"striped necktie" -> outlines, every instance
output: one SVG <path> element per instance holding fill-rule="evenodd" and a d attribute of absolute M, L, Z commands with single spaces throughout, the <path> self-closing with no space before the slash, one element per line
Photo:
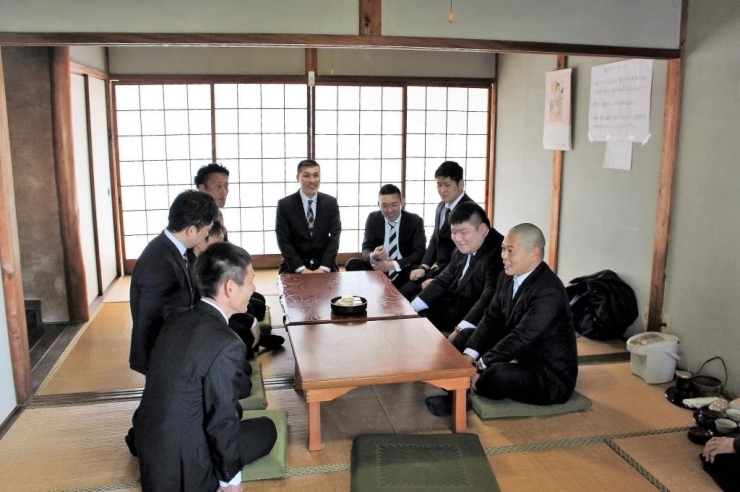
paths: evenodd
<path fill-rule="evenodd" d="M 313 210 L 312 206 L 313 202 L 313 200 L 308 200 L 308 206 L 306 216 L 310 232 L 313 233 L 314 221 L 315 219 Z"/>
<path fill-rule="evenodd" d="M 190 265 L 189 260 L 187 255 L 187 251 L 182 255 L 184 262 L 185 266 L 186 278 L 188 285 L 190 296 L 190 305 L 192 306 L 194 299 L 194 290 L 192 282 Z"/>
<path fill-rule="evenodd" d="M 388 257 L 390 261 L 395 261 L 398 257 L 398 247 L 396 226 L 397 222 L 388 222 L 390 229 L 389 239 L 388 244 Z M 398 277 L 399 273 L 400 272 L 394 271 L 388 273 L 390 280 L 393 281 Z"/>

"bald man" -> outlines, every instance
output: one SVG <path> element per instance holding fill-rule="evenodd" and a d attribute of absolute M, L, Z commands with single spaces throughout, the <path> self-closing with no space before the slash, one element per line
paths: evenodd
<path fill-rule="evenodd" d="M 494 399 L 508 398 L 529 404 L 544 405 L 563 403 L 571 397 L 575 386 L 578 368 L 575 335 L 568 297 L 562 282 L 543 260 L 545 241 L 542 231 L 533 224 L 523 223 L 512 228 L 503 240 L 501 253 L 505 275 L 500 276 L 494 296 L 476 328 L 459 330 L 450 339 L 477 368 L 478 372 L 471 380 L 473 390 L 482 396 Z"/>

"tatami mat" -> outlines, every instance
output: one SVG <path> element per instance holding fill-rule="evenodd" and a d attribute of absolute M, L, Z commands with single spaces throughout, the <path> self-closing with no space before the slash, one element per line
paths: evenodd
<path fill-rule="evenodd" d="M 106 294 L 103 302 L 108 303 L 129 302 L 130 298 L 130 292 L 131 276 L 124 276 L 116 279 Z"/>
<path fill-rule="evenodd" d="M 0 491 L 53 491 L 82 489 L 113 484 L 130 484 L 129 488 L 135 487 L 138 476 L 138 463 L 129 453 L 122 439 L 130 426 L 131 418 L 139 402 L 119 402 L 52 408 L 32 408 L 25 410 L 0 441 Z"/>
<path fill-rule="evenodd" d="M 624 492 L 655 492 L 655 487 L 615 453 L 605 444 L 594 445 L 494 455 L 489 456 L 489 460 L 500 487 L 505 492 L 530 492 L 537 491 L 560 492 Z"/>
<path fill-rule="evenodd" d="M 577 339 L 577 352 L 580 357 L 587 356 L 624 354 L 628 353 L 625 341 L 621 340 L 600 341 L 590 339 L 584 336 L 579 336 Z"/>
<path fill-rule="evenodd" d="M 703 447 L 689 441 L 685 431 L 667 434 L 636 437 L 615 440 L 615 444 L 630 457 L 634 460 L 668 489 L 674 492 L 686 491 L 709 492 L 721 490 L 707 473 L 703 471 L 699 456 Z"/>
<path fill-rule="evenodd" d="M 278 276 L 277 269 L 269 269 L 265 270 L 255 270 L 255 281 L 256 291 L 267 297 L 268 296 L 278 296 L 277 278 Z"/>
<path fill-rule="evenodd" d="M 293 381 L 295 370 L 295 360 L 289 338 L 285 328 L 273 328 L 272 334 L 282 336 L 285 340 L 282 347 L 274 351 L 263 351 L 259 354 L 257 359 L 262 367 L 263 378 L 268 385 L 275 379 L 283 381 Z"/>
<path fill-rule="evenodd" d="M 60 359 L 40 387 L 37 394 L 42 395 L 97 392 L 106 392 L 120 390 L 142 389 L 144 385 L 144 376 L 130 369 L 128 361 L 132 326 L 129 303 L 108 303 L 103 305 L 90 323 L 84 330 L 67 356 Z"/>

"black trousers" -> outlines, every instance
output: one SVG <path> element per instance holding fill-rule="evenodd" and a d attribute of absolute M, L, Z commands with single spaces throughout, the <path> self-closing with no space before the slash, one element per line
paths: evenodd
<path fill-rule="evenodd" d="M 277 438 L 277 432 L 273 421 L 267 417 L 256 417 L 258 418 L 244 420 L 239 423 L 238 440 L 238 448 L 240 457 L 244 465 L 268 454 L 272 450 Z"/>
<path fill-rule="evenodd" d="M 722 454 L 715 456 L 714 464 L 707 461 L 700 455 L 704 470 L 710 475 L 723 491 L 729 492 L 731 491 L 735 492 L 740 491 L 740 474 L 737 473 L 740 471 L 740 455 L 733 453 L 729 454 Z"/>

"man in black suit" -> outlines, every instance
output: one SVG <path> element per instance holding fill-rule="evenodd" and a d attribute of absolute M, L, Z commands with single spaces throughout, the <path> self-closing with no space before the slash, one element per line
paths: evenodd
<path fill-rule="evenodd" d="M 578 368 L 575 335 L 568 297 L 562 282 L 543 261 L 545 239 L 540 229 L 531 224 L 525 223 L 516 226 L 509 231 L 502 245 L 502 255 L 505 275 L 500 276 L 493 298 L 476 329 L 461 329 L 452 341 L 479 370 L 472 380 L 472 388 L 482 396 L 495 399 L 507 398 L 536 405 L 563 403 L 571 397 L 575 386 Z"/>
<path fill-rule="evenodd" d="M 163 327 L 152 352 L 150 368 L 140 406 L 134 418 L 134 425 L 141 477 L 142 491 L 241 491 L 241 470 L 248 463 L 269 453 L 278 437 L 274 424 L 267 416 L 240 422 L 241 410 L 237 399 L 246 350 L 244 343 L 228 326 L 227 321 L 232 314 L 244 313 L 254 288 L 254 272 L 249 254 L 237 246 L 225 242 L 212 245 L 197 258 L 194 271 L 195 281 L 203 297 L 194 307 L 173 313 Z"/>
<path fill-rule="evenodd" d="M 146 376 L 151 351 L 165 318 L 173 309 L 191 307 L 199 294 L 191 280 L 189 264 L 194 257 L 191 249 L 207 237 L 212 224 L 218 218 L 218 208 L 213 198 L 208 194 L 192 190 L 188 190 L 177 196 L 170 207 L 167 228 L 147 245 L 136 262 L 132 276 L 130 290 L 130 304 L 133 323 L 130 356 L 130 368 Z"/>
<path fill-rule="evenodd" d="M 282 260 L 279 267 L 279 273 L 300 273 L 304 274 L 334 272 L 338 271 L 336 259 L 341 231 L 340 213 L 337 201 L 334 197 L 318 192 L 320 184 L 320 166 L 316 161 L 308 159 L 302 161 L 298 164 L 296 180 L 301 184 L 299 191 L 278 201 L 276 215 L 276 233 L 278 245 L 282 255 Z"/>
<path fill-rule="evenodd" d="M 460 323 L 464 321 L 472 325 L 478 324 L 487 303 L 493 295 L 495 283 L 502 269 L 502 262 L 499 253 L 503 237 L 492 227 L 483 209 L 471 200 L 458 205 L 448 218 L 451 228 L 451 233 L 456 249 L 452 254 L 451 263 L 410 303 L 419 314 L 428 318 L 440 331 L 450 332 Z"/>
<path fill-rule="evenodd" d="M 447 219 L 450 214 L 459 204 L 474 201 L 464 192 L 463 169 L 456 161 L 445 161 L 437 169 L 434 174 L 437 185 L 437 190 L 442 200 L 438 205 L 435 214 L 435 222 L 432 236 L 420 264 L 416 265 L 409 275 L 411 281 L 406 283 L 400 290 L 406 299 L 411 300 L 430 284 L 435 277 L 442 272 L 449 262 L 455 249 L 455 245 L 450 235 L 450 225 Z"/>
<path fill-rule="evenodd" d="M 425 251 L 426 237 L 422 218 L 415 214 L 403 210 L 404 202 L 400 189 L 391 183 L 380 187 L 378 205 L 381 210 L 370 213 L 366 221 L 362 250 L 364 259 L 350 258 L 345 265 L 346 271 L 378 270 L 387 273 L 397 288 L 408 281 L 409 272 L 413 266 L 418 265 Z"/>

